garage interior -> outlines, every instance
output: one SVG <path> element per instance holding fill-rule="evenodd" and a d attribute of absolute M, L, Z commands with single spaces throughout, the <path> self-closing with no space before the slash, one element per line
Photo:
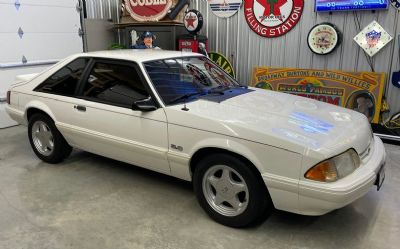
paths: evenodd
<path fill-rule="evenodd" d="M 319 217 L 297 215 L 277 210 L 264 222 L 254 227 L 236 229 L 223 226 L 210 219 L 198 204 L 191 183 L 76 149 L 69 158 L 57 165 L 44 163 L 36 157 L 29 143 L 26 126 L 17 125 L 5 112 L 5 95 L 16 75 L 33 73 L 41 71 L 70 54 L 87 51 L 106 50 L 115 44 L 126 48 L 132 45 L 132 30 L 145 31 L 149 28 L 159 33 L 158 46 L 166 39 L 169 49 L 178 49 L 177 42 L 170 41 L 186 32 L 182 24 L 174 24 L 169 27 L 136 23 L 131 24 L 121 23 L 121 0 L 107 0 L 65 1 L 59 0 L 31 6 L 35 11 L 32 17 L 38 17 L 38 5 L 43 7 L 43 22 L 54 21 L 53 28 L 34 26 L 22 27 L 25 32 L 15 34 L 23 23 L 13 22 L 8 26 L 0 26 L 0 55 L 0 107 L 0 249 L 17 248 L 29 249 L 100 248 L 242 248 L 256 249 L 267 248 L 322 248 L 397 249 L 400 242 L 400 133 L 399 128 L 387 131 L 384 126 L 374 126 L 375 133 L 383 133 L 387 156 L 386 163 L 386 176 L 382 189 L 373 188 L 367 194 L 348 206 Z M 269 66 L 291 68 L 308 68 L 326 70 L 386 72 L 386 83 L 383 94 L 389 107 L 382 115 L 383 123 L 400 112 L 400 89 L 391 84 L 392 73 L 399 69 L 400 12 L 391 6 L 385 11 L 318 13 L 314 11 L 314 1 L 305 1 L 304 12 L 298 25 L 284 37 L 269 39 L 261 37 L 251 30 L 245 20 L 243 6 L 234 17 L 222 19 L 213 14 L 207 2 L 202 0 L 190 0 L 190 8 L 198 10 L 203 14 L 205 22 L 200 34 L 208 38 L 209 50 L 224 54 L 231 63 L 237 80 L 248 85 L 252 84 L 253 68 L 257 66 Z M 307 45 L 307 34 L 314 25 L 326 22 L 336 23 L 348 40 L 331 56 L 322 57 L 311 53 Z M 370 61 L 359 48 L 354 49 L 353 36 L 359 31 L 354 24 L 359 17 L 362 28 L 376 19 L 395 39 Z M 25 3 L 21 0 L 0 0 L 0 19 L 3 23 L 7 20 L 20 17 L 5 14 Z M 79 10 L 75 4 L 84 2 L 86 8 Z M 69 19 L 58 18 L 61 12 L 68 15 Z M 18 49 L 9 50 L 10 44 L 18 44 Z M 27 6 L 31 5 L 33 1 L 26 0 Z M 41 44 L 38 49 L 35 44 Z"/>

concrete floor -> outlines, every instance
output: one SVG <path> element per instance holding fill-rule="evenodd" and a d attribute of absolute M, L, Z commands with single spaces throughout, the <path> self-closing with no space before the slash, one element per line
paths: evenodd
<path fill-rule="evenodd" d="M 76 151 L 64 163 L 57 165 L 49 165 L 38 160 L 30 148 L 25 127 L 15 127 L 0 130 L 0 249 L 42 249 L 75 248 L 80 249 L 121 248 L 244 248 L 248 249 L 265 248 L 358 248 L 362 249 L 399 248 L 400 238 L 400 146 L 386 145 L 388 156 L 386 181 L 380 193 L 373 189 L 365 196 L 351 205 L 320 217 L 308 217 L 276 211 L 267 221 L 258 227 L 246 229 L 232 229 L 213 222 L 200 208 L 191 189 L 191 184 L 169 177 L 84 152 Z"/>

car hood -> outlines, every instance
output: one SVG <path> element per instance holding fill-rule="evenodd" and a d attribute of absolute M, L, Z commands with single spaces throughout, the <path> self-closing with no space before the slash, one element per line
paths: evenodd
<path fill-rule="evenodd" d="M 248 140 L 303 154 L 313 151 L 321 153 L 327 157 L 333 156 L 353 148 L 359 153 L 364 152 L 370 144 L 372 137 L 371 129 L 366 117 L 360 113 L 333 105 L 293 95 L 254 88 L 250 88 L 250 92 L 240 94 L 219 102 L 219 96 L 201 99 L 186 104 L 187 111 L 182 110 L 183 104 L 167 107 L 166 111 L 169 122 L 175 124 Z"/>

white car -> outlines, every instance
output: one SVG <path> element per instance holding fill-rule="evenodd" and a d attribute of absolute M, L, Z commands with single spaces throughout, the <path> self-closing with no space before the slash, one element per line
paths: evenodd
<path fill-rule="evenodd" d="M 214 220 L 228 226 L 241 227 L 263 221 L 273 208 L 306 215 L 321 215 L 349 204 L 365 194 L 375 185 L 381 186 L 384 178 L 385 151 L 381 140 L 373 134 L 366 117 L 354 111 L 292 95 L 242 86 L 207 58 L 199 54 L 154 50 L 122 50 L 88 53 L 73 55 L 40 74 L 19 76 L 9 92 L 7 111 L 14 120 L 28 127 L 29 140 L 36 155 L 47 163 L 59 163 L 69 155 L 73 147 L 156 171 L 192 182 L 200 205 Z"/>

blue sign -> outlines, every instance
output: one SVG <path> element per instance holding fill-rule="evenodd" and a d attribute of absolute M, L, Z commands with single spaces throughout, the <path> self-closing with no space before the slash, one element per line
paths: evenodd
<path fill-rule="evenodd" d="M 316 0 L 315 7 L 316 11 L 337 11 L 358 10 L 372 10 L 387 9 L 389 4 L 389 0 Z"/>

